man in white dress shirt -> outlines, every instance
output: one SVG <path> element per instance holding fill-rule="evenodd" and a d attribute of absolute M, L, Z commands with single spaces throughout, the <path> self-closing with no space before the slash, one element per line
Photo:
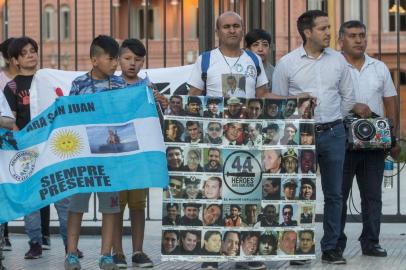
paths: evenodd
<path fill-rule="evenodd" d="M 342 180 L 345 151 L 346 135 L 342 119 L 353 108 L 358 114 L 365 115 L 366 106 L 361 104 L 355 106 L 355 96 L 350 74 L 345 60 L 341 54 L 329 48 L 330 38 L 330 26 L 328 16 L 325 12 L 318 10 L 312 10 L 304 13 L 298 18 L 297 25 L 299 33 L 303 40 L 303 45 L 281 58 L 274 71 L 272 89 L 274 94 L 281 95 L 297 95 L 308 91 L 317 101 L 314 117 L 316 123 L 315 127 L 316 133 L 316 146 L 321 175 L 321 179 L 324 196 L 324 216 L 323 223 L 324 235 L 321 241 L 322 261 L 334 264 L 345 264 L 346 260 L 342 257 L 342 253 L 337 248 L 337 243 L 340 233 L 341 222 L 340 215 L 342 211 Z"/>
<path fill-rule="evenodd" d="M 384 161 L 387 155 L 383 150 L 376 150 L 372 151 L 346 151 L 346 155 L 344 165 L 343 186 L 342 190 L 343 198 L 343 202 L 341 234 L 338 243 L 338 245 L 342 251 L 345 249 L 347 239 L 344 233 L 344 229 L 347 213 L 347 201 L 353 182 L 354 175 L 356 177 L 360 193 L 363 229 L 359 240 L 361 244 L 362 253 L 365 255 L 379 257 L 386 257 L 388 252 L 379 245 L 379 239 L 382 205 L 382 185 L 384 166 Z M 366 27 L 361 21 L 349 21 L 342 24 L 339 33 L 339 43 L 342 49 L 342 53 L 347 61 L 351 76 L 354 86 L 356 101 L 367 104 L 372 112 L 383 117 L 386 111 L 386 117 L 391 119 L 394 126 L 395 135 L 398 127 L 397 110 L 397 104 L 396 99 L 397 93 L 391 78 L 389 70 L 384 63 L 367 55 L 365 52 L 367 45 Z M 396 138 L 390 154 L 393 158 L 397 158 L 401 149 L 396 143 Z"/>

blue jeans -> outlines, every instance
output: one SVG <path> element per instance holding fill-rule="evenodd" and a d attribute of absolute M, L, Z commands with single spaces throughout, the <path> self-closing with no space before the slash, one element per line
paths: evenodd
<path fill-rule="evenodd" d="M 379 239 L 381 219 L 382 203 L 382 186 L 384 167 L 384 161 L 386 156 L 384 151 L 347 151 L 344 165 L 343 184 L 342 190 L 343 196 L 343 206 L 341 224 L 341 234 L 337 245 L 343 250 L 346 246 L 347 238 L 344 232 L 347 214 L 347 200 L 353 184 L 353 179 L 355 175 L 359 189 L 361 201 L 361 210 L 363 227 L 362 232 L 359 238 L 362 250 L 366 250 L 375 244 L 379 244 Z"/>
<path fill-rule="evenodd" d="M 35 242 L 42 245 L 41 219 L 40 211 L 38 210 L 24 217 L 25 225 L 25 229 L 31 243 Z M 55 208 L 56 208 L 60 225 L 60 234 L 66 247 L 67 243 L 67 222 L 68 212 L 69 200 L 70 199 L 66 198 L 54 203 Z"/>
<path fill-rule="evenodd" d="M 322 189 L 324 196 L 324 209 L 323 226 L 324 234 L 321 240 L 321 250 L 324 251 L 336 249 L 339 236 L 340 236 L 341 224 L 342 202 L 342 189 L 343 167 L 345 156 L 345 150 L 346 134 L 344 126 L 341 122 L 330 129 L 319 132 L 316 132 L 316 148 L 319 166 L 320 168 Z"/>

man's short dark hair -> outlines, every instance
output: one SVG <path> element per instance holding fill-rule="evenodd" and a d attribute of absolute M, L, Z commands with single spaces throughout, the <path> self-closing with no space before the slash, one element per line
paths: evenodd
<path fill-rule="evenodd" d="M 205 235 L 204 236 L 204 240 L 207 241 L 208 241 L 209 238 L 213 235 L 218 235 L 216 234 L 220 235 L 221 238 L 221 233 L 218 231 L 206 231 Z"/>
<path fill-rule="evenodd" d="M 350 20 L 345 22 L 340 26 L 339 33 L 339 37 L 341 40 L 344 36 L 345 32 L 346 29 L 353 28 L 363 28 L 366 34 L 366 28 L 365 24 L 358 20 Z"/>
<path fill-rule="evenodd" d="M 239 240 L 240 238 L 240 233 L 236 231 L 226 231 L 223 236 L 223 240 L 224 242 L 227 238 L 228 234 L 232 233 L 237 234 Z"/>
<path fill-rule="evenodd" d="M 304 154 L 308 153 L 308 154 L 312 155 L 313 158 L 315 158 L 315 152 L 313 150 L 307 149 L 303 149 L 305 150 L 301 150 L 301 159 L 303 158 Z"/>
<path fill-rule="evenodd" d="M 264 131 L 265 133 L 269 130 L 275 130 L 277 132 L 279 131 L 279 127 L 278 124 L 274 123 L 272 123 L 270 124 L 263 129 L 263 133 Z"/>
<path fill-rule="evenodd" d="M 173 100 L 171 99 L 177 98 L 181 100 L 182 101 L 183 101 L 181 96 L 177 95 L 173 95 L 168 99 L 171 101 Z"/>
<path fill-rule="evenodd" d="M 128 39 L 124 40 L 120 48 L 120 54 L 122 54 L 122 50 L 125 48 L 129 49 L 132 52 L 136 55 L 142 57 L 143 57 L 146 55 L 146 51 L 145 47 L 141 41 L 137 39 L 133 38 Z"/>
<path fill-rule="evenodd" d="M 302 230 L 304 231 L 300 231 L 299 234 L 299 238 L 300 240 L 300 236 L 305 233 L 307 233 L 311 234 L 312 239 L 314 240 L 314 231 L 310 230 Z"/>
<path fill-rule="evenodd" d="M 241 235 L 241 240 L 244 241 L 248 239 L 253 237 L 257 237 L 259 240 L 260 236 L 260 232 L 252 231 L 245 231 L 247 232 L 242 232 Z"/>
<path fill-rule="evenodd" d="M 274 187 L 276 186 L 280 186 L 280 179 L 278 178 L 271 178 L 269 177 L 264 180 L 266 181 L 270 181 L 272 186 Z"/>
<path fill-rule="evenodd" d="M 207 153 L 209 154 L 211 151 L 216 151 L 220 154 L 221 154 L 221 150 L 219 148 L 215 148 L 211 147 L 213 148 L 209 148 Z"/>
<path fill-rule="evenodd" d="M 22 37 L 18 38 L 16 38 L 11 41 L 8 47 L 8 52 L 9 58 L 13 58 L 17 59 L 20 55 L 21 56 L 23 48 L 27 45 L 30 44 L 32 45 L 36 53 L 38 53 L 38 46 L 37 42 L 33 39 L 29 37 L 25 36 Z"/>
<path fill-rule="evenodd" d="M 253 98 L 255 99 L 248 99 L 247 105 L 248 105 L 253 102 L 258 102 L 260 105 L 261 109 L 262 109 L 264 105 L 262 100 L 261 99 L 257 99 Z"/>
<path fill-rule="evenodd" d="M 0 44 L 0 51 L 1 53 L 3 58 L 7 60 L 11 59 L 10 58 L 8 51 L 9 47 L 9 46 L 15 38 L 11 38 L 13 37 L 9 38 L 4 41 Z"/>
<path fill-rule="evenodd" d="M 297 23 L 297 28 L 299 33 L 302 38 L 303 42 L 303 44 L 306 44 L 306 37 L 304 33 L 305 30 L 311 30 L 315 26 L 314 22 L 316 18 L 321 17 L 328 17 L 328 15 L 326 12 L 319 10 L 309 10 L 304 13 L 298 18 Z"/>
<path fill-rule="evenodd" d="M 166 208 L 167 211 L 171 208 L 175 207 L 178 211 L 179 209 L 179 204 L 177 203 L 167 203 Z"/>
<path fill-rule="evenodd" d="M 119 45 L 115 39 L 109 36 L 105 35 L 98 35 L 92 42 L 90 48 L 90 57 L 95 57 L 100 55 L 101 54 L 108 54 L 110 57 L 117 58 L 119 53 Z"/>
<path fill-rule="evenodd" d="M 217 122 L 209 122 L 207 127 L 209 128 L 211 126 L 215 124 L 215 125 L 219 125 L 221 128 L 221 123 Z"/>
<path fill-rule="evenodd" d="M 241 212 L 241 207 L 239 205 L 235 204 L 231 204 L 230 206 L 230 210 L 233 208 L 237 208 L 239 212 L 240 210 Z"/>
<path fill-rule="evenodd" d="M 198 121 L 188 121 L 187 120 L 186 125 L 187 128 L 193 126 L 193 125 L 197 125 L 199 128 L 200 126 Z"/>
<path fill-rule="evenodd" d="M 200 236 L 200 231 L 192 230 L 185 230 L 187 231 L 182 231 L 181 234 L 181 238 L 184 239 L 186 238 L 187 233 L 195 235 L 197 239 L 198 238 L 199 240 Z"/>
<path fill-rule="evenodd" d="M 267 205 L 263 208 L 263 212 L 264 211 L 269 208 L 271 208 L 275 209 L 276 212 L 276 208 L 275 205 L 271 204 L 269 204 Z"/>
<path fill-rule="evenodd" d="M 183 151 L 181 147 L 176 146 L 174 147 L 168 147 L 166 150 L 166 157 L 168 155 L 169 151 L 174 150 L 179 150 L 183 155 Z"/>
<path fill-rule="evenodd" d="M 284 206 L 282 210 L 282 214 L 283 213 L 285 209 L 290 209 L 292 212 L 293 215 L 293 206 L 291 204 L 287 204 L 285 205 Z"/>
<path fill-rule="evenodd" d="M 262 234 L 259 239 L 259 242 L 262 243 L 267 243 L 269 244 L 274 248 L 272 249 L 276 248 L 278 240 L 277 239 L 273 234 Z"/>
<path fill-rule="evenodd" d="M 314 133 L 314 125 L 310 123 L 301 123 L 299 124 L 300 134 L 302 134 L 303 133 L 313 135 Z"/>
<path fill-rule="evenodd" d="M 188 208 L 186 207 L 191 207 L 195 208 L 200 209 L 201 205 L 202 204 L 192 203 L 184 203 L 183 206 L 184 209 Z"/>
<path fill-rule="evenodd" d="M 250 48 L 252 44 L 259 40 L 266 40 L 270 45 L 271 43 L 271 36 L 269 33 L 262 29 L 254 29 L 250 31 L 245 35 L 245 40 L 246 48 Z"/>
<path fill-rule="evenodd" d="M 305 185 L 310 185 L 314 191 L 316 188 L 314 181 L 310 178 L 302 178 L 301 183 L 301 188 Z"/>
<path fill-rule="evenodd" d="M 201 99 L 199 97 L 195 96 L 189 96 L 188 98 L 187 105 L 192 104 L 190 103 L 195 103 L 199 105 L 200 107 L 202 104 Z"/>
<path fill-rule="evenodd" d="M 166 234 L 175 234 L 177 238 L 178 241 L 179 239 L 179 231 L 173 230 L 167 230 L 163 232 L 163 234 L 164 238 Z"/>
<path fill-rule="evenodd" d="M 257 207 L 257 205 L 255 204 L 246 204 L 244 208 L 246 215 L 249 208 L 250 207 L 254 206 Z"/>

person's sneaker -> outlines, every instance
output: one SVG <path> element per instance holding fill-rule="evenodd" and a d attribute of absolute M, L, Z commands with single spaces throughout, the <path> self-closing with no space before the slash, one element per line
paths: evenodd
<path fill-rule="evenodd" d="M 29 242 L 30 248 L 28 252 L 26 253 L 24 258 L 27 259 L 37 259 L 41 257 L 42 257 L 42 248 L 40 244 L 36 242 Z"/>
<path fill-rule="evenodd" d="M 12 251 L 12 246 L 10 241 L 8 237 L 3 240 L 5 240 L 4 245 L 2 250 L 5 251 Z"/>
<path fill-rule="evenodd" d="M 137 252 L 133 254 L 132 259 L 133 265 L 138 267 L 145 268 L 153 267 L 154 266 L 152 261 L 151 260 L 145 253 L 141 252 Z"/>
<path fill-rule="evenodd" d="M 382 257 L 386 257 L 387 255 L 387 251 L 380 246 L 379 244 L 376 244 L 365 250 L 362 250 L 362 254 L 366 256 Z"/>
<path fill-rule="evenodd" d="M 266 263 L 255 261 L 253 262 L 237 262 L 236 264 L 236 268 L 239 269 L 243 269 L 258 270 L 262 270 L 267 268 L 265 264 Z"/>
<path fill-rule="evenodd" d="M 51 242 L 50 237 L 46 236 L 45 236 L 43 237 L 42 238 L 42 249 L 45 250 L 50 250 L 51 248 Z"/>
<path fill-rule="evenodd" d="M 120 253 L 112 255 L 114 263 L 121 269 L 125 269 L 127 268 L 127 264 L 124 254 Z"/>
<path fill-rule="evenodd" d="M 115 264 L 111 255 L 102 255 L 99 260 L 99 268 L 103 270 L 119 270 L 119 267 Z"/>
<path fill-rule="evenodd" d="M 78 258 L 80 259 L 84 257 L 84 256 L 83 252 L 78 249 L 77 250 Z"/>
<path fill-rule="evenodd" d="M 64 264 L 65 270 L 81 270 L 81 267 L 78 256 L 77 255 L 73 253 L 69 253 L 68 255 L 67 253 Z"/>
<path fill-rule="evenodd" d="M 217 270 L 218 268 L 218 263 L 216 262 L 204 262 L 203 264 L 202 262 L 201 269 L 202 270 Z"/>
<path fill-rule="evenodd" d="M 290 261 L 290 265 L 303 265 L 310 264 L 311 262 L 311 260 L 309 259 L 307 260 L 292 260 Z"/>
<path fill-rule="evenodd" d="M 322 261 L 323 263 L 336 264 L 346 264 L 346 260 L 340 254 L 340 253 L 335 250 L 327 250 L 322 253 Z"/>
<path fill-rule="evenodd" d="M 84 257 L 83 252 L 78 249 L 77 248 L 76 252 L 79 259 L 83 258 Z M 67 246 L 65 246 L 65 256 L 67 253 Z"/>

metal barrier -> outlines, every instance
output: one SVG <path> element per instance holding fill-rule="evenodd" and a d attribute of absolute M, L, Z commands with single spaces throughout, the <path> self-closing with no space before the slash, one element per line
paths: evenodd
<path fill-rule="evenodd" d="M 270 32 L 272 37 L 272 43 L 270 56 L 271 62 L 275 63 L 280 56 L 290 51 L 295 46 L 301 42 L 291 24 L 292 20 L 292 13 L 297 14 L 311 8 L 319 8 L 329 13 L 332 20 L 338 15 L 341 23 L 345 20 L 346 3 L 357 3 L 359 12 L 358 16 L 361 21 L 368 18 L 364 8 L 367 3 L 369 8 L 374 2 L 377 6 L 377 12 L 376 16 L 378 25 L 377 38 L 377 50 L 376 57 L 382 59 L 382 0 L 374 1 L 359 0 L 355 1 L 347 0 L 268 0 L 198 0 L 197 39 L 192 41 L 197 43 L 200 52 L 214 48 L 216 43 L 215 32 L 215 20 L 218 15 L 227 10 L 232 10 L 241 14 L 248 29 L 260 27 Z M 91 27 L 92 39 L 96 34 L 96 13 L 97 5 L 108 4 L 109 8 L 109 33 L 103 33 L 118 37 L 114 32 L 116 13 L 115 7 L 119 5 L 127 7 L 127 37 L 132 37 L 131 11 L 134 6 L 143 7 L 143 23 L 144 43 L 148 53 L 150 49 L 150 36 L 149 29 L 150 15 L 149 11 L 151 6 L 159 6 L 162 10 L 162 39 L 158 42 L 162 45 L 163 67 L 167 67 L 169 58 L 168 47 L 169 41 L 167 23 L 168 1 L 132 0 L 105 0 L 99 1 L 91 0 L 91 9 L 88 14 L 91 18 Z M 61 37 L 61 2 L 65 5 L 72 2 L 65 0 L 39 0 L 37 6 L 39 18 L 39 40 L 40 68 L 47 67 L 44 63 L 45 50 L 44 52 L 43 20 L 44 2 L 56 4 L 57 16 L 57 64 L 56 68 L 61 69 L 62 54 L 61 49 L 62 42 Z M 396 23 L 396 66 L 394 74 L 396 79 L 395 83 L 398 95 L 400 98 L 401 58 L 401 35 L 400 31 L 401 19 L 400 8 L 401 0 L 384 0 L 394 4 L 395 8 L 394 14 Z M 19 4 L 17 0 L 10 1 L 5 0 L 3 8 L 3 16 L 4 24 L 3 37 L 7 38 L 10 34 L 10 23 L 9 10 L 16 5 L 21 9 L 21 34 L 26 35 L 26 13 L 28 7 L 32 8 L 33 3 L 28 6 L 25 0 L 20 0 Z M 178 56 L 181 65 L 185 65 L 185 5 L 189 5 L 190 1 L 178 0 L 171 0 L 170 5 L 176 4 L 180 14 L 180 52 Z M 78 33 L 80 27 L 78 23 L 78 0 L 73 0 L 74 41 L 71 45 L 74 49 L 74 69 L 78 70 L 79 66 Z M 405 220 L 405 216 L 401 214 L 400 195 L 400 164 L 398 164 L 397 187 L 397 204 L 396 215 L 384 215 L 384 219 L 395 221 Z M 279 25 L 284 23 L 285 13 L 287 18 L 286 33 L 277 32 Z M 150 214 L 150 203 L 148 195 L 147 219 L 151 219 Z M 152 55 L 147 55 L 145 64 L 148 69 Z M 95 209 L 91 220 L 99 220 Z M 286 46 L 277 47 L 278 44 L 283 44 L 286 39 Z M 400 101 L 397 107 L 400 113 Z M 96 210 L 96 199 L 94 199 L 94 205 Z M 80 1 L 82 5 L 86 1 Z"/>

